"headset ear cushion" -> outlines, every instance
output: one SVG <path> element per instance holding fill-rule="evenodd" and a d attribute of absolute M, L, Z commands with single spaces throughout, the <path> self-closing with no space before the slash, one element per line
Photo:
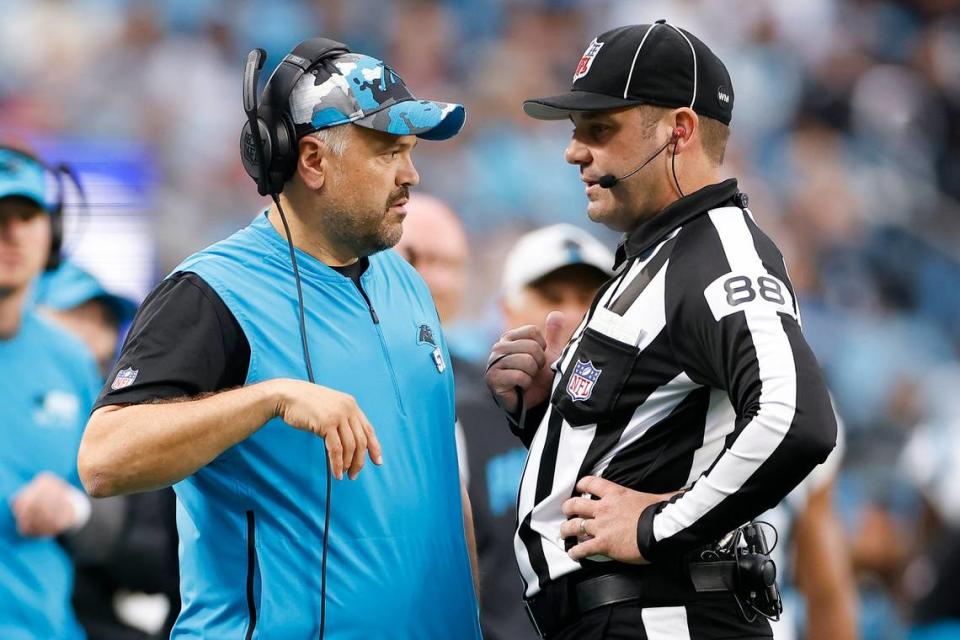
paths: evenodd
<path fill-rule="evenodd" d="M 282 190 L 284 185 L 295 173 L 299 153 L 295 128 L 291 119 L 287 113 L 283 113 L 277 120 L 276 129 L 276 146 L 271 173 L 272 188 L 278 193 Z"/>
<path fill-rule="evenodd" d="M 51 233 L 51 240 L 50 251 L 47 262 L 45 266 L 45 271 L 52 271 L 56 269 L 60 266 L 62 258 L 61 254 L 63 239 L 63 215 L 62 206 L 57 205 L 50 211 Z"/>
<path fill-rule="evenodd" d="M 274 144 L 267 126 L 262 118 L 257 118 L 261 140 L 263 144 L 262 153 L 262 161 L 266 171 L 262 174 L 256 139 L 252 136 L 249 120 L 244 125 L 240 137 L 241 157 L 242 163 L 247 174 L 256 181 L 261 195 L 266 195 L 266 185 L 262 184 L 264 175 L 268 175 L 274 153 Z"/>

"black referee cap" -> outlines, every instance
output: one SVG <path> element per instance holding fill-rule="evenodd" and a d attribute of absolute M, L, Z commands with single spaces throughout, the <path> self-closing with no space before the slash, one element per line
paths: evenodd
<path fill-rule="evenodd" d="M 699 115 L 709 117 L 728 125 L 731 121 L 734 96 L 731 79 L 722 61 L 701 41 L 693 35 L 661 19 L 652 24 L 623 26 L 606 32 L 593 39 L 576 66 L 570 93 L 527 100 L 522 107 L 530 117 L 545 120 L 566 119 L 572 112 L 609 110 L 640 104 L 648 104 L 665 107 L 690 107 Z"/>

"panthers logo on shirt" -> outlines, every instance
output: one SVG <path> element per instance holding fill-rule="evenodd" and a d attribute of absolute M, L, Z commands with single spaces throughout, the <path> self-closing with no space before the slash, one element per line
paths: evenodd
<path fill-rule="evenodd" d="M 436 347 L 436 344 L 431 327 L 426 324 L 421 324 L 418 329 L 418 335 L 417 340 L 418 344 L 429 344 Z"/>
<path fill-rule="evenodd" d="M 446 369 L 446 364 L 444 360 L 442 351 L 437 344 L 431 327 L 426 324 L 420 324 L 418 328 L 417 339 L 418 345 L 426 344 L 434 347 L 431 354 L 434 364 L 437 369 L 438 373 L 443 373 Z"/>

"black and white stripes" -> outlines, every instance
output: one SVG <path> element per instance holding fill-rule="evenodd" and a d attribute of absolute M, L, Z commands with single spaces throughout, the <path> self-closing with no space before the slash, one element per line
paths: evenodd
<path fill-rule="evenodd" d="M 622 250 L 625 265 L 599 296 L 558 361 L 552 400 L 533 436 L 518 499 L 519 528 L 514 543 L 528 598 L 552 581 L 581 567 L 566 555 L 567 542 L 559 537 L 562 502 L 574 494 L 576 482 L 585 475 L 599 475 L 635 490 L 656 493 L 686 489 L 681 498 L 649 508 L 640 520 L 637 539 L 644 557 L 654 562 L 714 540 L 780 501 L 830 451 L 835 440 L 835 422 L 817 364 L 801 336 L 795 297 L 778 250 L 757 228 L 748 211 L 731 205 L 737 182 L 727 181 L 683 198 L 630 235 Z"/>

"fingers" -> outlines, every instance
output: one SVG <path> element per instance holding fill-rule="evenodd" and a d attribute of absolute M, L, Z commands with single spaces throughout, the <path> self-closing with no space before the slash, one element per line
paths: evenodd
<path fill-rule="evenodd" d="M 367 438 L 367 447 L 371 460 L 378 465 L 383 465 L 382 450 L 381 445 L 372 426 L 362 411 L 360 417 L 362 426 Z"/>
<path fill-rule="evenodd" d="M 599 538 L 590 538 L 572 547 L 568 552 L 569 557 L 574 560 L 579 561 L 591 556 L 604 554 L 604 546 Z"/>
<path fill-rule="evenodd" d="M 42 513 L 42 505 L 34 498 L 35 492 L 29 487 L 18 495 L 12 506 L 12 510 L 18 531 L 23 537 L 37 537 L 50 534 L 43 526 L 45 519 Z"/>
<path fill-rule="evenodd" d="M 621 488 L 620 485 L 596 476 L 585 476 L 578 481 L 576 487 L 580 492 L 590 494 L 598 497 L 602 497 Z"/>
<path fill-rule="evenodd" d="M 548 361 L 543 352 L 543 345 L 536 341 L 530 338 L 522 338 L 518 340 L 508 340 L 502 337 L 494 347 L 490 357 L 491 361 L 497 357 L 515 353 L 526 353 L 533 357 L 537 362 L 537 367 L 541 367 Z"/>
<path fill-rule="evenodd" d="M 338 480 L 342 478 L 343 466 L 343 450 L 338 429 L 331 429 L 325 439 L 325 444 L 327 449 L 330 467 L 332 473 Z"/>
<path fill-rule="evenodd" d="M 510 392 L 512 395 L 514 387 L 519 387 L 524 391 L 533 384 L 534 378 L 524 371 L 510 369 L 498 371 L 489 377 L 489 384 L 498 393 Z"/>
<path fill-rule="evenodd" d="M 338 427 L 338 431 L 343 448 L 342 452 L 342 456 L 341 477 L 342 471 L 346 471 L 352 462 L 356 446 L 356 441 L 352 430 L 349 423 L 349 418 L 344 418 L 340 423 Z"/>
<path fill-rule="evenodd" d="M 367 446 L 367 437 L 365 433 L 361 422 L 359 416 L 351 416 L 349 420 L 349 425 L 352 432 L 356 445 L 353 454 L 352 460 L 349 460 L 348 476 L 351 480 L 355 479 L 364 465 Z"/>
<path fill-rule="evenodd" d="M 30 523 L 29 511 L 27 507 L 27 503 L 21 492 L 14 500 L 11 506 L 11 510 L 14 516 L 18 532 L 22 535 L 28 535 Z"/>
<path fill-rule="evenodd" d="M 535 341 L 542 349 L 546 348 L 547 344 L 543 335 L 535 325 L 527 325 L 506 331 L 501 337 L 499 344 L 505 344 L 527 339 Z"/>
<path fill-rule="evenodd" d="M 563 503 L 562 508 L 563 513 L 569 517 L 573 517 L 578 516 L 588 518 L 596 518 L 598 510 L 598 501 L 592 500 L 588 498 L 580 497 L 575 497 L 567 500 Z"/>
<path fill-rule="evenodd" d="M 547 315 L 545 326 L 545 349 L 551 353 L 558 354 L 563 348 L 566 341 L 564 340 L 563 331 L 565 323 L 565 317 L 563 313 L 559 311 L 554 311 Z"/>
<path fill-rule="evenodd" d="M 545 363 L 545 358 L 542 352 L 538 354 L 524 353 L 514 353 L 506 354 L 498 360 L 494 366 L 494 369 L 507 371 L 514 370 L 522 371 L 532 377 L 536 376 Z"/>
<path fill-rule="evenodd" d="M 579 538 L 587 535 L 594 536 L 594 520 L 578 517 L 562 522 L 560 529 L 561 537 L 566 538 L 575 537 Z"/>
<path fill-rule="evenodd" d="M 342 479 L 345 470 L 349 479 L 354 480 L 365 465 L 365 457 L 368 451 L 371 459 L 378 465 L 382 464 L 382 448 L 371 424 L 357 405 L 356 411 L 343 419 L 338 428 L 331 436 L 336 434 L 339 450 L 340 462 L 332 464 L 332 471 L 338 480 Z M 328 439 L 328 448 L 333 463 L 333 455 L 336 448 Z"/>

